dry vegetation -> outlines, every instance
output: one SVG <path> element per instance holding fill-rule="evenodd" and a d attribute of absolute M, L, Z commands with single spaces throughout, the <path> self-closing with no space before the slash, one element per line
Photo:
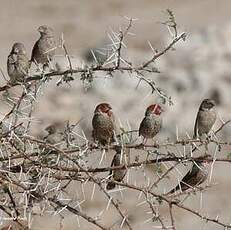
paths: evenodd
<path fill-rule="evenodd" d="M 164 47 L 158 50 L 154 48 L 152 43 L 148 42 L 150 58 L 139 60 L 129 57 L 128 42 L 134 35 L 134 26 L 136 19 L 124 17 L 124 26 L 117 31 L 111 30 L 108 34 L 109 44 L 102 48 L 89 51 L 93 62 L 80 64 L 78 60 L 70 54 L 63 37 L 61 40 L 59 50 L 65 54 L 54 62 L 51 70 L 47 71 L 32 69 L 29 76 L 24 83 L 6 84 L 0 87 L 3 102 L 9 109 L 3 116 L 1 120 L 1 173 L 0 177 L 1 185 L 1 201 L 0 205 L 2 221 L 2 226 L 8 226 L 13 229 L 43 229 L 45 222 L 50 229 L 141 229 L 143 225 L 148 229 L 186 229 L 184 223 L 181 219 L 182 213 L 188 213 L 191 219 L 199 218 L 201 227 L 205 225 L 210 229 L 231 229 L 229 217 L 214 214 L 216 210 L 204 211 L 204 207 L 211 207 L 212 199 L 204 196 L 208 191 L 219 190 L 213 180 L 213 176 L 216 169 L 215 164 L 223 164 L 231 162 L 228 152 L 231 144 L 224 133 L 228 133 L 229 118 L 224 121 L 220 115 L 218 123 L 210 138 L 201 140 L 193 139 L 187 124 L 182 125 L 183 131 L 175 127 L 174 119 L 178 119 L 177 113 L 172 119 L 171 114 L 166 117 L 173 125 L 168 127 L 167 122 L 157 144 L 152 142 L 141 146 L 137 133 L 137 113 L 134 113 L 131 122 L 121 121 L 121 133 L 112 145 L 104 147 L 92 142 L 89 125 L 91 117 L 84 114 L 95 108 L 88 100 L 84 98 L 86 94 L 94 95 L 94 90 L 101 95 L 98 100 L 108 100 L 115 101 L 118 109 L 123 97 L 127 97 L 126 104 L 122 110 L 139 107 L 147 97 L 149 102 L 154 100 L 165 105 L 170 111 L 173 106 L 181 106 L 172 97 L 176 98 L 194 91 L 186 86 L 187 79 L 174 78 L 175 83 L 166 85 L 171 81 L 168 76 L 162 75 L 160 66 L 169 65 L 168 61 L 174 65 L 170 58 L 163 59 L 169 53 L 174 55 L 187 39 L 187 34 L 179 31 L 172 11 L 166 11 L 167 18 L 162 23 L 168 34 L 168 38 Z M 79 90 L 78 94 L 81 98 L 83 104 L 81 109 L 85 119 L 80 118 L 73 122 L 58 118 L 60 125 L 58 134 L 49 139 L 39 132 L 36 127 L 40 126 L 38 112 L 45 103 L 43 95 L 48 88 L 55 85 L 64 99 L 63 104 L 57 104 L 58 110 L 64 110 L 65 98 L 66 94 L 75 92 L 66 90 L 70 86 Z M 189 169 L 193 162 L 206 162 L 211 163 L 207 182 L 183 192 L 170 195 L 166 193 L 177 184 L 177 183 Z M 118 146 L 122 152 L 129 150 L 129 159 L 119 166 L 110 166 L 111 160 Z M 115 181 L 109 175 L 109 171 L 127 169 L 126 176 L 122 182 Z M 106 190 L 106 186 L 109 181 L 116 183 L 116 189 L 111 191 Z M 102 88 L 99 84 L 112 84 L 105 92 L 101 92 Z M 125 94 L 116 100 L 118 86 Z M 138 106 L 134 101 L 134 97 L 130 97 L 129 93 L 136 96 Z M 55 96 L 51 94 L 51 101 L 57 102 Z M 168 90 L 172 86 L 176 87 L 176 91 Z M 70 115 L 80 117 L 77 112 Z M 178 228 L 178 222 L 183 223 Z M 169 75 L 174 75 L 174 70 Z M 71 102 L 70 107 L 74 106 Z"/>

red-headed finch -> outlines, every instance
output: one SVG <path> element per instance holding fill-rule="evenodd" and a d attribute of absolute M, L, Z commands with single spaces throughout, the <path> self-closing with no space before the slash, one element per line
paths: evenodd
<path fill-rule="evenodd" d="M 143 136 L 145 140 L 149 139 L 152 139 L 161 129 L 162 123 L 162 119 L 161 114 L 163 110 L 159 104 L 153 104 L 149 106 L 148 106 L 145 113 L 145 116 L 142 121 L 139 128 L 139 136 Z"/>
<path fill-rule="evenodd" d="M 201 104 L 198 111 L 194 128 L 194 138 L 196 138 L 201 136 L 204 134 L 208 134 L 212 128 L 216 120 L 216 116 L 215 103 L 213 100 L 209 99 L 204 99 Z"/>
<path fill-rule="evenodd" d="M 27 57 L 25 48 L 23 44 L 21 43 L 14 43 L 14 44 L 10 53 L 7 60 L 7 68 L 8 74 L 10 78 L 10 82 L 13 83 L 19 82 L 23 82 L 28 74 L 30 63 L 28 57 Z"/>
<path fill-rule="evenodd" d="M 127 164 L 126 160 L 128 160 L 130 152 L 130 149 L 122 149 L 121 147 L 117 147 L 116 150 L 116 154 L 115 154 L 111 163 L 111 167 L 116 166 L 124 165 L 126 162 Z M 115 181 L 121 182 L 125 176 L 127 172 L 127 171 L 126 167 L 125 169 L 111 170 L 110 169 L 109 175 L 111 175 L 111 178 Z M 110 183 L 109 181 L 106 187 L 107 190 L 111 190 L 115 188 L 116 184 L 115 183 L 111 181 Z"/>
<path fill-rule="evenodd" d="M 40 37 L 35 44 L 32 50 L 31 61 L 37 64 L 41 64 L 43 65 L 48 63 L 52 58 L 55 54 L 56 46 L 56 44 L 54 36 L 53 29 L 45 25 L 38 27 L 38 32 L 40 33 Z"/>
<path fill-rule="evenodd" d="M 115 121 L 114 114 L 113 114 L 111 106 L 107 103 L 102 103 L 98 105 L 97 105 L 95 109 L 94 114 L 92 121 L 93 130 L 92 134 L 94 141 L 98 141 L 98 142 L 103 145 L 110 144 L 113 140 L 114 142 L 115 133 L 116 129 L 115 125 Z"/>
<path fill-rule="evenodd" d="M 177 186 L 169 192 L 167 193 L 169 194 L 173 193 L 179 190 L 183 191 L 182 192 L 199 185 L 205 181 L 207 179 L 208 175 L 208 163 L 206 162 L 195 162 L 197 163 L 193 163 L 193 165 L 190 171 L 185 175 Z"/>

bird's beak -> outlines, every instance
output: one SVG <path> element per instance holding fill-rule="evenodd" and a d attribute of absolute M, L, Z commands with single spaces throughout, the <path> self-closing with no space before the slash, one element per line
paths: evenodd
<path fill-rule="evenodd" d="M 38 32 L 43 33 L 44 31 L 42 27 L 39 27 L 37 30 Z"/>

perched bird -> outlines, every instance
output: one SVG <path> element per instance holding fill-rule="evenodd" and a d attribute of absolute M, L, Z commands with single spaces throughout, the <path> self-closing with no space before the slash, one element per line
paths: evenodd
<path fill-rule="evenodd" d="M 45 128 L 45 132 L 46 130 L 49 136 L 50 135 L 56 133 L 58 130 L 58 126 L 59 128 L 60 123 L 57 122 L 56 124 L 56 122 L 50 125 Z"/>
<path fill-rule="evenodd" d="M 38 32 L 40 33 L 40 37 L 35 44 L 32 50 L 31 61 L 37 64 L 41 64 L 44 65 L 48 63 L 52 59 L 55 54 L 56 46 L 53 29 L 45 25 L 38 27 Z"/>
<path fill-rule="evenodd" d="M 45 130 L 48 134 L 44 137 L 44 140 L 48 142 L 50 144 L 56 144 L 62 142 L 64 139 L 64 124 L 63 124 L 60 122 L 54 122 L 54 123 L 45 128 Z"/>
<path fill-rule="evenodd" d="M 216 120 L 216 116 L 215 103 L 213 100 L 209 99 L 204 99 L 201 104 L 198 111 L 195 123 L 194 130 L 194 138 L 200 137 L 204 134 L 208 134 L 212 128 Z"/>
<path fill-rule="evenodd" d="M 19 82 L 23 82 L 28 74 L 29 69 L 30 67 L 30 63 L 28 57 L 27 57 L 25 48 L 23 44 L 21 43 L 14 43 L 14 44 L 10 53 L 7 60 L 7 68 L 8 74 L 10 78 L 10 82 L 13 83 Z"/>
<path fill-rule="evenodd" d="M 127 164 L 126 160 L 128 160 L 130 151 L 130 149 L 122 149 L 121 147 L 117 147 L 116 150 L 116 154 L 115 154 L 111 163 L 111 167 L 116 166 L 124 165 L 126 162 Z M 109 174 L 113 180 L 120 182 L 122 181 L 125 176 L 127 172 L 127 169 L 120 169 L 118 170 L 110 170 Z M 107 186 L 106 187 L 107 190 L 111 190 L 115 188 L 116 184 L 113 182 L 108 182 Z"/>
<path fill-rule="evenodd" d="M 162 120 L 161 116 L 160 116 L 163 110 L 159 104 L 153 104 L 146 108 L 145 116 L 142 121 L 139 128 L 139 136 L 143 136 L 145 140 L 153 138 L 161 129 L 162 124 Z"/>
<path fill-rule="evenodd" d="M 169 192 L 167 193 L 169 194 L 173 193 L 179 190 L 183 191 L 182 192 L 199 185 L 205 181 L 207 179 L 208 175 L 208 169 L 207 167 L 208 163 L 206 162 L 195 162 L 197 163 L 193 163 L 193 165 L 191 169 L 183 178 L 177 186 Z"/>
<path fill-rule="evenodd" d="M 98 141 L 100 144 L 104 145 L 109 144 L 114 141 L 115 137 L 116 128 L 114 114 L 113 114 L 111 106 L 107 103 L 102 103 L 98 105 L 97 105 L 95 109 L 94 114 L 92 121 L 93 130 L 92 134 L 94 141 Z"/>

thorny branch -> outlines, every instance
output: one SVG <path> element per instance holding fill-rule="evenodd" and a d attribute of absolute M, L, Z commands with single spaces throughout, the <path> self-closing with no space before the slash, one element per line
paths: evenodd
<path fill-rule="evenodd" d="M 62 216 L 62 212 L 66 210 L 90 223 L 96 228 L 105 230 L 111 228 L 115 221 L 106 226 L 104 222 L 105 214 L 111 204 L 114 210 L 121 219 L 120 228 L 124 226 L 131 230 L 136 227 L 132 220 L 133 208 L 127 208 L 122 204 L 127 202 L 127 190 L 132 199 L 138 192 L 139 196 L 134 205 L 145 204 L 151 217 L 143 221 L 147 223 L 160 224 L 159 229 L 177 229 L 177 219 L 173 212 L 176 208 L 186 211 L 204 220 L 221 226 L 227 229 L 231 229 L 231 225 L 224 223 L 217 218 L 212 218 L 201 214 L 201 212 L 184 205 L 183 196 L 205 191 L 214 185 L 212 184 L 197 186 L 173 196 L 169 195 L 165 192 L 156 192 L 163 182 L 171 179 L 171 174 L 179 169 L 177 167 L 192 162 L 207 162 L 216 163 L 231 162 L 230 156 L 214 157 L 213 152 L 204 152 L 204 146 L 213 145 L 220 151 L 224 147 L 230 146 L 231 142 L 227 142 L 209 137 L 204 140 L 187 138 L 183 139 L 171 140 L 156 144 L 123 143 L 123 135 L 133 135 L 138 130 L 131 130 L 118 135 L 119 142 L 106 146 L 100 146 L 88 140 L 80 141 L 78 135 L 69 127 L 63 133 L 63 138 L 57 143 L 50 143 L 45 139 L 39 139 L 30 135 L 33 110 L 41 93 L 42 85 L 46 83 L 47 79 L 71 75 L 70 81 L 76 78 L 83 80 L 94 80 L 95 73 L 102 71 L 112 76 L 117 72 L 124 72 L 133 73 L 138 80 L 144 82 L 160 97 L 171 102 L 171 98 L 163 92 L 149 76 L 161 72 L 156 68 L 151 67 L 154 62 L 174 48 L 179 41 L 185 41 L 186 33 L 178 33 L 174 13 L 168 9 L 168 20 L 162 23 L 171 31 L 171 42 L 160 51 L 152 50 L 151 58 L 137 66 L 125 59 L 126 39 L 129 35 L 135 19 L 129 18 L 125 29 L 120 29 L 118 33 L 112 32 L 111 38 L 112 42 L 110 55 L 102 64 L 95 57 L 95 64 L 85 66 L 74 69 L 65 45 L 61 43 L 70 67 L 67 71 L 60 72 L 34 73 L 26 79 L 25 83 L 6 84 L 0 88 L 0 92 L 7 95 L 7 101 L 11 102 L 11 107 L 1 120 L 1 134 L 0 162 L 1 166 L 0 179 L 1 188 L 0 193 L 8 199 L 0 199 L 1 216 L 3 220 L 10 217 L 19 227 L 26 228 L 21 222 L 21 218 L 26 221 L 26 225 L 31 226 L 29 214 L 34 214 L 33 209 L 37 204 L 44 205 L 40 215 L 49 213 Z M 95 159 L 99 154 L 103 160 L 105 155 L 111 155 L 118 147 L 131 150 L 132 160 L 117 166 L 108 166 L 104 161 L 102 166 L 90 162 L 89 158 Z M 88 205 L 97 202 L 100 193 L 104 203 L 102 212 L 89 215 L 87 210 L 82 203 L 88 201 Z M 147 177 L 145 166 L 165 166 L 165 163 L 171 163 L 170 167 L 161 170 L 156 177 Z M 127 169 L 127 176 L 121 181 L 117 181 L 108 176 L 108 172 L 115 172 L 122 169 Z M 8 90 L 20 85 L 22 89 L 21 96 L 14 98 L 8 95 Z M 77 191 L 80 187 L 82 191 L 82 200 L 74 197 L 67 191 L 74 185 Z M 173 149 L 180 146 L 189 149 L 188 153 L 180 155 Z M 137 182 L 130 173 L 143 171 L 142 180 Z M 117 185 L 117 189 L 113 191 L 107 191 L 106 186 L 107 182 L 113 182 Z M 90 202 L 87 196 L 87 187 L 93 183 L 92 199 Z M 227 120 L 213 133 L 218 134 L 231 120 Z M 169 221 L 160 208 L 167 206 Z M 150 157 L 144 160 L 139 158 L 144 152 L 148 152 Z M 117 199 L 118 192 L 122 200 Z M 200 152 L 199 157 L 195 152 Z"/>

